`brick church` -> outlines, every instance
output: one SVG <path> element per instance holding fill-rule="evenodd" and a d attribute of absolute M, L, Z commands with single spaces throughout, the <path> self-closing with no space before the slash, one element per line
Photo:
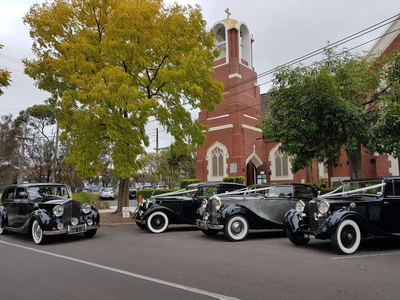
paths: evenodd
<path fill-rule="evenodd" d="M 304 169 L 294 174 L 290 170 L 291 166 L 289 157 L 279 151 L 280 144 L 264 139 L 261 129 L 256 126 L 258 117 L 263 115 L 268 109 L 268 95 L 260 93 L 252 57 L 252 48 L 254 40 L 250 31 L 245 23 L 229 18 L 229 10 L 227 10 L 227 19 L 215 23 L 212 27 L 216 35 L 216 45 L 221 51 L 221 55 L 214 62 L 214 71 L 213 78 L 223 82 L 225 87 L 224 92 L 224 103 L 215 106 L 214 112 L 200 111 L 199 116 L 199 121 L 208 127 L 209 131 L 205 133 L 207 137 L 205 144 L 197 148 L 196 177 L 202 181 L 219 181 L 228 176 L 245 176 L 245 184 L 276 182 L 314 182 L 321 181 L 327 186 L 333 186 L 338 182 L 350 178 L 350 172 L 347 159 L 347 155 L 343 152 L 339 162 L 340 167 L 326 166 L 324 164 L 314 165 L 312 169 Z M 364 152 L 362 158 L 362 177 L 367 177 L 399 175 L 399 160 L 389 155 L 376 156 Z M 400 42 L 400 21 L 398 18 L 382 35 L 372 47 L 369 53 L 376 54 L 385 54 L 395 48 Z M 398 29 L 394 34 L 384 34 Z"/>

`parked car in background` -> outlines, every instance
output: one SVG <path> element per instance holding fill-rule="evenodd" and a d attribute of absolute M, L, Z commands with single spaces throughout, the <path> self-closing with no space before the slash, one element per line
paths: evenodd
<path fill-rule="evenodd" d="M 68 235 L 82 233 L 87 237 L 93 237 L 96 233 L 99 226 L 100 216 L 98 210 L 93 206 L 87 203 L 82 204 L 72 199 L 72 194 L 69 187 L 61 184 L 39 183 L 32 183 L 30 184 L 22 184 L 10 186 L 4 190 L 1 200 L 2 204 L 0 207 L 0 235 L 4 235 L 8 232 L 31 233 L 33 241 L 37 244 L 43 244 L 47 241 L 48 236 L 65 234 Z"/>
<path fill-rule="evenodd" d="M 351 254 L 358 250 L 361 239 L 371 236 L 394 237 L 400 237 L 400 224 L 399 220 L 400 204 L 400 177 L 381 177 L 375 178 L 343 181 L 342 186 L 330 193 L 321 195 L 310 202 L 308 207 L 300 201 L 285 215 L 285 227 L 289 240 L 296 245 L 306 245 L 312 238 L 319 239 L 330 239 L 335 249 L 341 254 Z"/>
<path fill-rule="evenodd" d="M 115 195 L 113 189 L 111 188 L 101 188 L 99 192 L 99 199 L 102 200 L 106 199 L 110 200 L 114 200 L 115 199 Z"/>
<path fill-rule="evenodd" d="M 154 233 L 161 233 L 165 231 L 169 224 L 196 224 L 197 210 L 203 200 L 208 198 L 214 194 L 219 194 L 245 188 L 245 186 L 241 184 L 230 183 L 226 182 L 210 182 L 200 184 L 194 189 L 186 189 L 154 196 L 149 199 L 139 202 L 137 207 L 133 215 L 133 219 L 141 229 L 147 228 Z"/>
<path fill-rule="evenodd" d="M 129 188 L 129 199 L 136 199 L 136 188 Z"/>
<path fill-rule="evenodd" d="M 287 211 L 294 207 L 295 202 L 300 200 L 305 203 L 316 197 L 321 190 L 314 186 L 303 184 L 266 184 L 264 185 L 253 185 L 248 187 L 244 190 L 237 191 L 233 193 L 215 195 L 215 196 L 208 199 L 204 199 L 198 210 L 199 218 L 196 223 L 205 235 L 215 235 L 222 231 L 227 238 L 231 241 L 241 241 L 246 238 L 250 229 L 284 229 L 283 225 L 284 217 Z"/>

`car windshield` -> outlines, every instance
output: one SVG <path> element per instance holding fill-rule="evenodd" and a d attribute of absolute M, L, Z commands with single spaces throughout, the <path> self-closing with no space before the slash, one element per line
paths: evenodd
<path fill-rule="evenodd" d="M 113 190 L 110 188 L 105 188 L 101 191 L 106 192 L 110 192 Z"/>
<path fill-rule="evenodd" d="M 383 185 L 380 185 L 384 182 L 381 180 L 368 180 L 364 181 L 353 181 L 343 182 L 343 192 L 349 192 L 348 195 L 353 195 L 358 194 L 369 195 L 378 196 L 382 195 L 383 189 Z"/>
<path fill-rule="evenodd" d="M 68 199 L 70 195 L 66 186 L 61 185 L 57 186 L 52 185 L 48 186 L 33 186 L 29 187 L 27 191 L 30 196 L 30 199 L 34 201 L 40 198 L 50 197 L 57 196 L 68 197 Z"/>

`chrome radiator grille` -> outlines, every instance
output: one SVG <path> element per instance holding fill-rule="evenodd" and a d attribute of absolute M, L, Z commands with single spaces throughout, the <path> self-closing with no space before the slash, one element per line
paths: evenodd
<path fill-rule="evenodd" d="M 71 219 L 74 217 L 80 219 L 80 203 L 76 201 L 72 201 L 65 204 L 64 205 L 64 215 L 63 213 L 64 221 L 64 225 L 70 225 L 71 223 Z"/>

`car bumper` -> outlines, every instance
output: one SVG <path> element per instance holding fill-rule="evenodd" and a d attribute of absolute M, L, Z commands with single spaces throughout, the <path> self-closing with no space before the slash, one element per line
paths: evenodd
<path fill-rule="evenodd" d="M 212 229 L 215 230 L 222 230 L 224 227 L 224 225 L 217 224 L 213 224 L 203 220 L 197 220 L 196 223 L 197 227 L 204 230 Z"/>
<path fill-rule="evenodd" d="M 87 232 L 87 231 L 96 229 L 100 227 L 100 225 L 93 225 L 89 226 L 86 224 L 82 224 L 80 225 L 72 226 L 68 226 L 65 228 L 60 230 L 48 231 L 43 231 L 43 234 L 46 235 L 52 236 L 55 235 L 61 235 L 65 234 L 69 235 Z"/>

